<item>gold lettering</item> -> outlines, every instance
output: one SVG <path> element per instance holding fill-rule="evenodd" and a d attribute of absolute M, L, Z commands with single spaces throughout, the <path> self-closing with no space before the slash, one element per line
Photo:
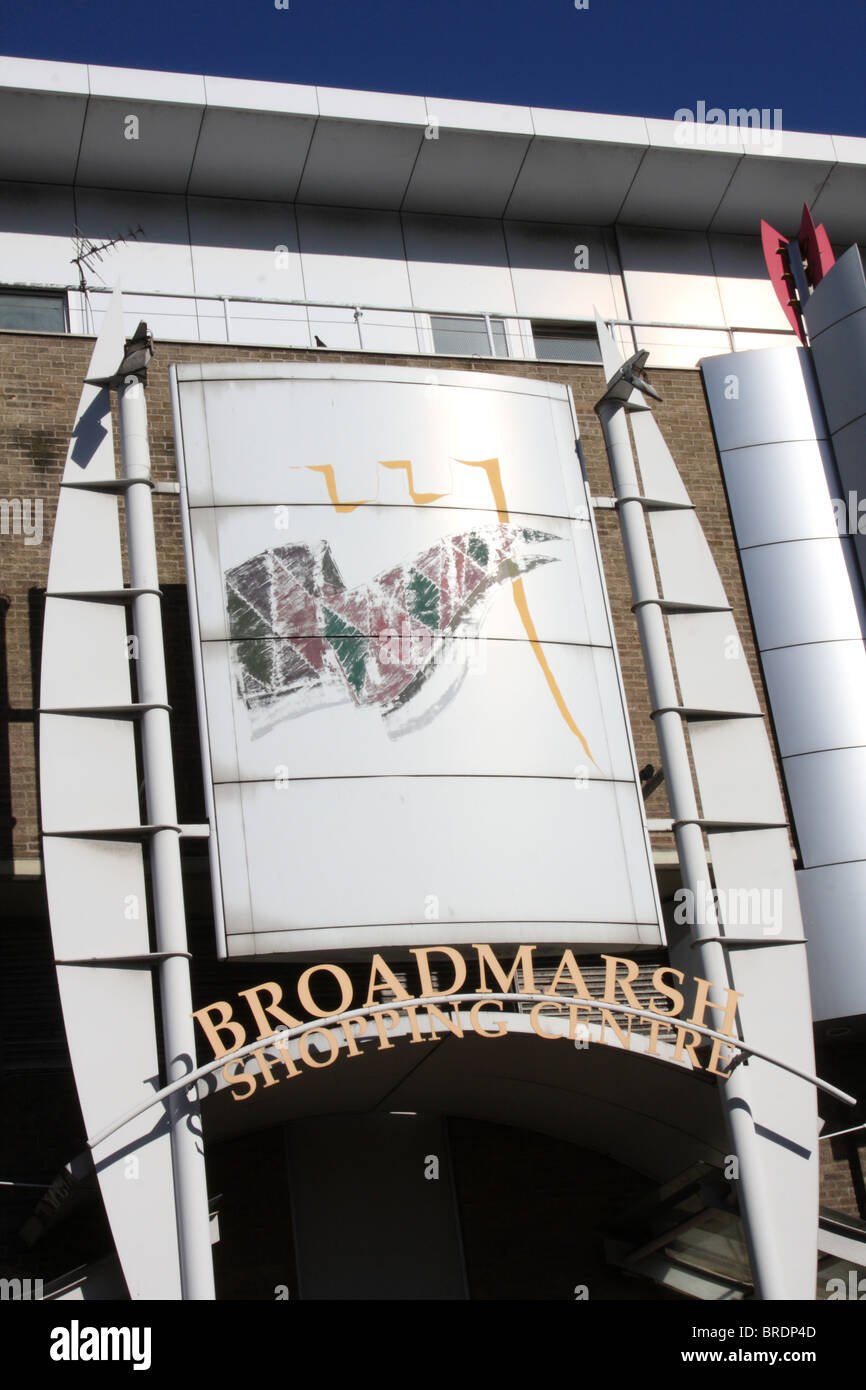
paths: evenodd
<path fill-rule="evenodd" d="M 743 997 L 741 993 L 725 988 L 727 999 L 725 1005 L 713 1004 L 708 997 L 709 991 L 712 987 L 711 983 L 695 976 L 695 983 L 698 987 L 695 999 L 694 1010 L 691 1017 L 688 1021 L 699 1026 L 713 1026 L 705 1023 L 705 1014 L 707 1007 L 715 1012 L 724 1012 L 723 1020 L 717 1031 L 731 1036 L 736 1016 L 737 1001 Z"/>
<path fill-rule="evenodd" d="M 301 1074 L 300 1071 L 290 1053 L 288 1045 L 282 1043 L 278 1049 L 280 1058 L 286 1068 L 287 1074 L 290 1078 Z"/>
<path fill-rule="evenodd" d="M 277 1031 L 269 1021 L 267 1015 L 278 1020 L 282 1024 L 290 1028 L 300 1027 L 300 1022 L 278 1006 L 282 996 L 282 988 L 276 982 L 268 982 L 250 989 L 239 991 L 239 996 L 246 998 L 259 1030 L 258 1038 L 266 1038 Z M 263 1008 L 258 998 L 259 993 L 269 991 L 272 1001 Z"/>
<path fill-rule="evenodd" d="M 460 952 L 452 947 L 444 946 L 433 948 L 411 948 L 411 952 L 416 958 L 421 986 L 421 997 L 438 997 L 445 996 L 458 992 L 466 979 L 466 965 Z M 428 956 L 434 953 L 446 955 L 450 960 L 454 969 L 454 979 L 450 987 L 444 990 L 434 989 L 430 970 Z"/>
<path fill-rule="evenodd" d="M 304 1061 L 310 1068 L 321 1069 L 331 1065 L 336 1060 L 339 1053 L 339 1046 L 330 1029 L 322 1028 L 313 1028 L 301 1035 L 299 1039 L 299 1050 Z M 310 1055 L 309 1043 L 314 1034 L 319 1034 L 327 1039 L 329 1051 L 328 1059 L 324 1061 L 316 1059 Z"/>
<path fill-rule="evenodd" d="M 606 962 L 604 993 L 604 999 L 612 1003 L 616 1003 L 616 991 L 618 985 L 621 990 L 627 1004 L 636 1008 L 641 1008 L 641 1004 L 631 987 L 631 982 L 639 976 L 639 966 L 633 961 L 618 957 L 602 955 L 602 959 Z M 625 978 L 617 977 L 617 967 L 620 963 L 626 967 Z"/>
<path fill-rule="evenodd" d="M 630 1047 L 630 1037 L 632 1021 L 632 1017 L 628 1016 L 628 1027 L 627 1032 L 623 1032 L 610 1012 L 602 1007 L 600 1011 L 601 1019 L 601 1031 L 600 1042 L 608 1046 L 605 1036 L 605 1025 L 610 1026 L 623 1048 L 628 1051 Z"/>
<path fill-rule="evenodd" d="M 541 1038 L 553 1040 L 562 1039 L 564 1035 L 560 1033 L 554 1034 L 550 1034 L 541 1030 L 539 1019 L 541 1009 L 556 1009 L 557 1013 L 562 1013 L 563 1006 L 559 1004 L 536 1004 L 532 1009 L 530 1015 L 530 1022 L 534 1032 Z"/>
<path fill-rule="evenodd" d="M 246 1095 L 233 1094 L 233 1100 L 238 1101 L 244 1100 L 256 1090 L 257 1078 L 256 1074 L 248 1074 L 243 1071 L 244 1065 L 243 1060 L 238 1059 L 225 1064 L 222 1070 L 222 1075 L 227 1084 L 232 1087 L 244 1085 L 248 1087 Z M 237 1066 L 241 1067 L 241 1075 L 231 1076 L 230 1069 Z"/>
<path fill-rule="evenodd" d="M 716 1064 L 721 1061 L 723 1066 L 726 1061 L 731 1062 L 734 1049 L 730 1049 L 730 1055 L 726 1058 L 721 1058 L 721 1051 L 722 1047 L 729 1047 L 729 1044 L 724 1044 L 718 1039 L 714 1039 L 711 1052 L 710 1058 L 706 1068 L 708 1072 L 726 1078 L 730 1075 L 730 1072 L 719 1068 Z"/>
<path fill-rule="evenodd" d="M 654 973 L 652 979 L 653 986 L 661 992 L 662 996 L 672 1001 L 673 1007 L 667 1011 L 659 1008 L 659 1001 L 654 997 L 650 1002 L 649 1008 L 656 1012 L 666 1012 L 673 1016 L 679 1015 L 684 1007 L 684 997 L 681 992 L 665 984 L 663 976 L 668 975 L 672 976 L 681 984 L 685 978 L 683 973 L 670 967 L 659 967 Z"/>
<path fill-rule="evenodd" d="M 551 984 L 545 992 L 554 995 L 562 978 L 567 978 L 572 985 L 575 993 L 586 999 L 592 999 L 575 959 L 573 951 L 569 948 L 565 950 L 562 956 L 555 976 Z"/>
<path fill-rule="evenodd" d="M 394 1010 L 388 1009 L 374 1015 L 373 1020 L 380 1039 L 380 1045 L 377 1050 L 385 1050 L 393 1047 L 393 1043 L 388 1040 L 385 1028 L 385 1019 L 389 1017 L 392 1021 L 392 1028 L 395 1028 L 399 1023 L 399 1014 Z"/>
<path fill-rule="evenodd" d="M 455 1004 L 451 1006 L 451 1018 L 434 1005 L 427 1006 L 426 1011 L 431 1034 L 435 1035 L 435 1030 L 432 1015 L 450 1032 L 455 1036 L 463 1038 L 463 1026 L 459 1016 L 459 1007 Z"/>
<path fill-rule="evenodd" d="M 702 1041 L 701 1035 L 690 1029 L 677 1025 L 676 1030 L 677 1040 L 674 1055 L 672 1061 L 681 1061 L 684 1045 L 694 1068 L 698 1070 L 702 1069 L 700 1061 L 696 1054 L 695 1049 Z M 684 1044 L 685 1034 L 694 1039 L 693 1043 Z"/>
<path fill-rule="evenodd" d="M 503 993 L 509 992 L 518 970 L 522 972 L 523 981 L 522 990 L 529 993 L 535 992 L 534 974 L 531 954 L 536 947 L 524 945 L 518 948 L 510 972 L 506 975 L 503 967 L 497 959 L 489 945 L 481 945 L 473 943 L 473 949 L 477 952 L 480 980 L 478 992 L 483 994 L 493 992 L 486 984 L 485 964 L 489 968 Z"/>
<path fill-rule="evenodd" d="M 667 1032 L 674 1032 L 674 1026 L 657 1019 L 652 1019 L 650 1025 L 650 1041 L 648 1052 L 651 1055 L 659 1055 L 657 1051 L 657 1044 L 659 1040 L 659 1032 L 663 1030 Z"/>
<path fill-rule="evenodd" d="M 206 1034 L 215 1058 L 221 1057 L 243 1045 L 246 1040 L 246 1030 L 236 1021 L 232 1020 L 232 1009 L 228 1001 L 217 1001 L 211 1005 L 192 1013 Z M 229 1046 L 223 1046 L 219 1034 L 224 1029 L 230 1030 L 233 1041 Z M 219 1023 L 215 1023 L 207 1016 L 214 1010 L 221 1010 Z"/>
<path fill-rule="evenodd" d="M 346 1011 L 351 1005 L 353 994 L 351 979 L 345 970 L 338 966 L 330 964 L 324 964 L 311 967 L 304 971 L 298 983 L 298 995 L 300 1003 L 308 1013 L 316 1017 L 327 1017 L 332 1014 Z M 317 1006 L 311 995 L 310 982 L 314 974 L 321 971 L 330 973 L 339 985 L 341 992 L 340 1005 L 335 1009 L 323 1009 Z"/>
<path fill-rule="evenodd" d="M 356 1022 L 361 1025 L 357 1036 L 359 1039 L 367 1033 L 368 1019 L 363 1017 L 356 1018 L 358 1019 L 341 1021 L 340 1025 L 346 1038 L 347 1050 L 347 1054 L 350 1058 L 362 1055 L 355 1040 L 355 1036 L 352 1032 L 351 1023 Z"/>
<path fill-rule="evenodd" d="M 416 1006 L 409 1006 L 403 1010 L 409 1021 L 410 1029 L 412 1035 L 411 1040 L 412 1044 L 429 1042 L 433 1040 L 430 1036 L 425 1036 L 421 1033 L 416 1014 Z"/>
<path fill-rule="evenodd" d="M 502 1001 L 477 1001 L 470 1010 L 470 1020 L 472 1027 L 476 1033 L 485 1038 L 503 1037 L 507 1031 L 507 1023 L 504 1018 L 498 1019 L 493 1032 L 485 1030 L 480 1021 L 480 1009 L 495 1009 L 501 1013 L 503 1009 Z"/>
<path fill-rule="evenodd" d="M 568 1038 L 572 1041 L 576 1041 L 576 1029 L 578 1025 L 578 1013 L 584 1013 L 591 1016 L 594 1006 L 570 1003 L 568 1006 L 569 1016 L 569 1025 Z M 589 1030 L 588 1022 L 585 1024 L 581 1022 L 580 1027 L 586 1029 L 586 1034 L 581 1035 L 582 1039 L 585 1036 L 588 1042 Z"/>
<path fill-rule="evenodd" d="M 261 1074 L 264 1079 L 264 1084 L 266 1088 L 279 1083 L 278 1079 L 273 1076 L 271 1069 L 271 1065 L 266 1056 L 264 1049 L 255 1049 L 252 1054 L 255 1057 L 259 1064 Z"/>
<path fill-rule="evenodd" d="M 397 1001 L 406 1001 L 411 997 L 382 957 L 378 953 L 373 956 L 367 995 L 364 1006 L 368 1007 L 378 1002 L 375 995 L 381 991 L 386 990 L 391 991 Z M 381 983 L 377 981 L 377 976 L 381 976 Z"/>

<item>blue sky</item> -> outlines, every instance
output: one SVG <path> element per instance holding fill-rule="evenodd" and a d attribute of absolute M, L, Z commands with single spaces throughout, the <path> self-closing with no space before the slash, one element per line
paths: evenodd
<path fill-rule="evenodd" d="M 709 106 L 780 108 L 785 128 L 866 135 L 866 6 L 862 0 L 834 0 L 829 4 L 771 0 L 591 0 L 579 11 L 574 0 L 305 0 L 289 0 L 289 9 L 277 9 L 273 0 L 143 0 L 138 4 L 90 0 L 7 0 L 0 18 L 1 54 L 501 102 L 666 117 L 703 99 Z"/>

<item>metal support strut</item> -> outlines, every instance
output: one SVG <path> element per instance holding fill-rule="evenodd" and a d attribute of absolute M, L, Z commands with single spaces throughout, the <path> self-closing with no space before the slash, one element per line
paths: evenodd
<path fill-rule="evenodd" d="M 177 818 L 155 535 L 144 385 L 147 356 L 117 382 L 126 515 L 133 625 L 138 642 L 138 692 L 147 817 L 151 827 L 150 858 L 166 1070 L 169 1082 L 176 1082 L 195 1069 L 195 1042 L 180 853 L 180 829 Z M 171 1146 L 183 1299 L 212 1301 L 215 1296 L 206 1179 L 196 1086 L 176 1090 L 169 1099 Z M 130 360 L 132 344 L 128 344 L 124 365 Z"/>

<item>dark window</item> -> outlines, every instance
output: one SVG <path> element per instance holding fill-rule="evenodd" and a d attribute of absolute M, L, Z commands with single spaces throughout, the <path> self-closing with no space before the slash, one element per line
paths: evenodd
<path fill-rule="evenodd" d="M 601 363 L 601 356 L 594 324 L 571 324 L 532 322 L 532 328 L 536 357 L 540 359 L 549 359 L 588 363 Z"/>
<path fill-rule="evenodd" d="M 62 293 L 48 293 L 0 288 L 0 329 L 63 333 L 67 330 L 66 315 L 66 296 Z"/>
<path fill-rule="evenodd" d="M 492 355 L 484 317 L 432 315 L 431 322 L 435 353 L 449 355 L 473 355 L 505 357 L 509 355 L 504 319 L 491 317 L 490 326 L 495 350 Z"/>

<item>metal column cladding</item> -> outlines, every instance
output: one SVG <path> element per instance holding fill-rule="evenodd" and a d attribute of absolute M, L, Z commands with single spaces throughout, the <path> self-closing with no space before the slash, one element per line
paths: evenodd
<path fill-rule="evenodd" d="M 210 811 L 221 946 L 228 956 L 476 941 L 658 944 L 663 938 L 645 823 L 591 509 L 575 450 L 577 426 L 566 387 L 509 377 L 377 367 L 275 364 L 176 367 L 172 383 Z"/>
<path fill-rule="evenodd" d="M 673 919 L 690 930 L 671 955 L 681 969 L 692 956 L 706 979 L 726 982 L 738 993 L 737 1023 L 745 1043 L 767 1047 L 771 1040 L 804 1073 L 812 1066 L 813 1050 L 805 945 L 782 803 L 767 734 L 731 610 L 708 541 L 646 398 L 648 384 L 637 375 L 644 353 L 624 363 L 609 331 L 599 320 L 599 337 L 608 388 L 597 408 L 605 435 L 682 871 L 684 899 Z M 764 1300 L 814 1297 L 818 1196 L 817 1111 L 814 1090 L 792 1074 L 783 1078 L 763 1063 L 752 1063 L 720 1081 L 720 1098 L 738 1168 L 738 1197 L 758 1293 Z M 634 468 L 628 416 L 640 473 Z M 714 885 L 710 896 L 708 850 Z"/>
<path fill-rule="evenodd" d="M 53 535 L 43 634 L 39 730 L 41 807 L 46 885 L 58 982 L 71 1061 L 87 1134 L 94 1135 L 136 1104 L 149 1101 L 160 1082 L 148 921 L 134 728 L 137 706 L 131 703 L 130 650 L 125 611 L 135 592 L 124 587 L 118 496 L 124 485 L 115 471 L 110 393 L 104 386 L 85 383 L 64 471 Z M 134 1299 L 176 1299 L 182 1295 L 170 1134 L 153 1110 L 135 1117 L 92 1148 L 100 1189 L 130 1296 Z M 88 378 L 105 378 L 115 372 L 124 352 L 122 303 L 116 293 L 94 348 Z"/>
<path fill-rule="evenodd" d="M 707 358 L 702 367 L 801 856 L 798 884 L 806 932 L 814 1018 L 820 1020 L 862 1013 L 866 1004 L 866 957 L 863 950 L 863 904 L 866 888 L 866 656 L 861 582 L 851 537 L 839 533 L 833 501 L 841 498 L 836 463 L 809 349 L 786 347 Z M 831 324 L 853 276 L 849 253 L 831 270 L 812 295 L 807 315 L 832 428 L 848 438 L 862 426 L 866 369 L 866 313 L 853 314 L 863 336 L 859 355 L 852 350 L 848 318 L 834 344 Z M 862 461 L 846 455 L 847 465 L 862 469 Z"/>

